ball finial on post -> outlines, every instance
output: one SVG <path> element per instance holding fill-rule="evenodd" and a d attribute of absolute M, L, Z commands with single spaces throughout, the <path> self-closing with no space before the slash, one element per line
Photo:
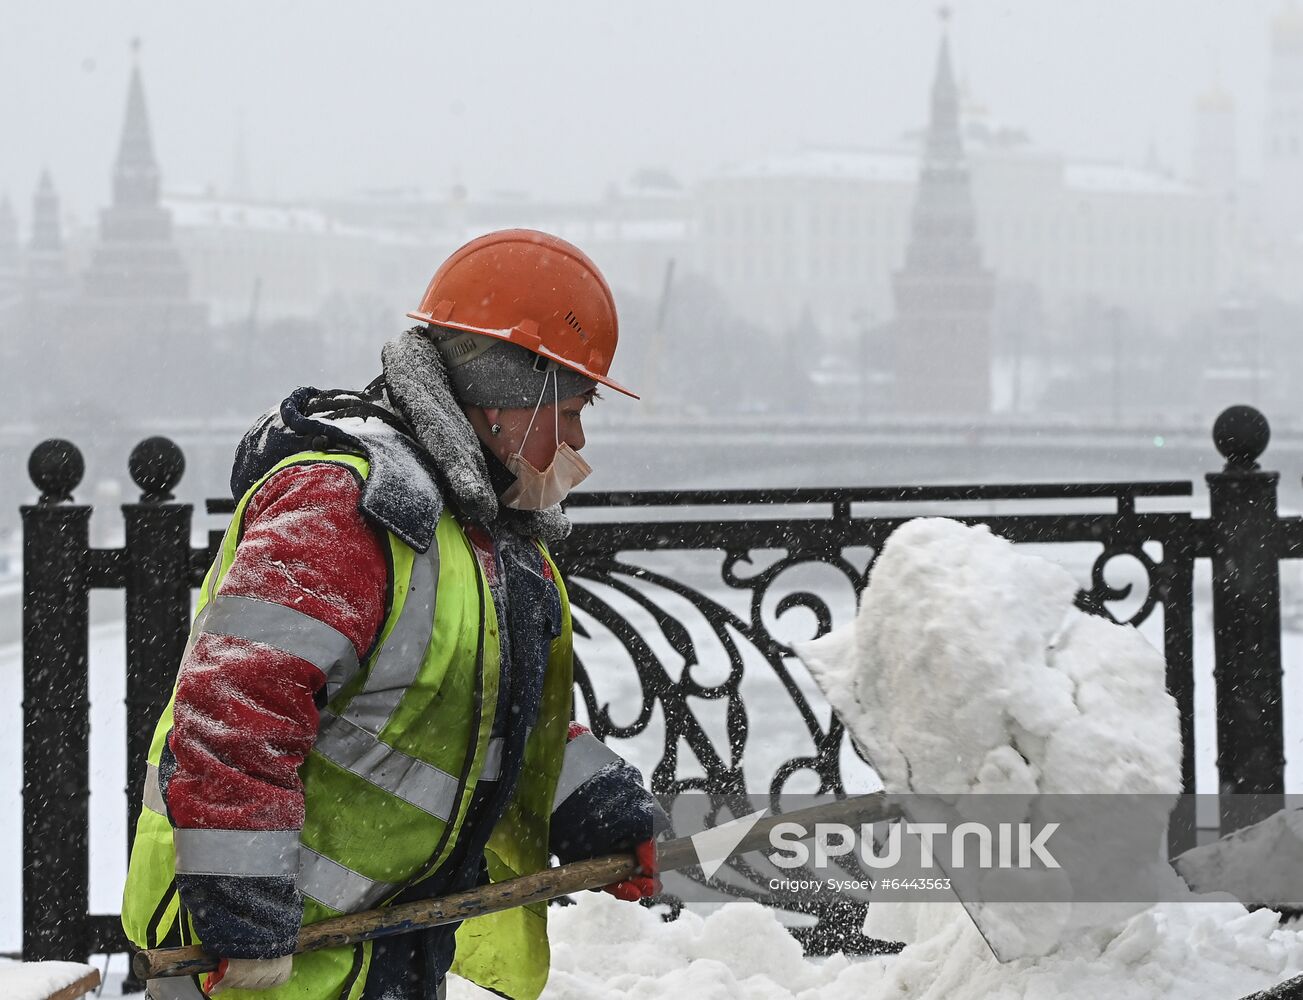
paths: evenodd
<path fill-rule="evenodd" d="M 173 499 L 173 490 L 182 478 L 185 468 L 184 456 L 180 448 L 167 437 L 156 436 L 141 440 L 131 452 L 128 465 L 130 476 L 141 492 L 141 502 L 148 503 L 164 502 Z"/>
<path fill-rule="evenodd" d="M 75 444 L 64 439 L 47 439 L 36 446 L 29 457 L 28 470 L 30 479 L 41 493 L 39 503 L 43 506 L 73 501 L 73 491 L 81 482 L 85 472 L 85 463 L 82 454 Z"/>
<path fill-rule="evenodd" d="M 1270 440 L 1270 426 L 1265 416 L 1255 408 L 1247 405 L 1237 405 L 1226 408 L 1218 417 L 1213 427 L 1213 440 L 1218 451 L 1226 460 L 1226 470 L 1258 470 L 1257 460 L 1265 450 Z"/>

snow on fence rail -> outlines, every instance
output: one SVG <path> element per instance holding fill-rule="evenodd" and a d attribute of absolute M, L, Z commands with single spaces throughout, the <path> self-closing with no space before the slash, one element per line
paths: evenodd
<path fill-rule="evenodd" d="M 1279 559 L 1303 557 L 1303 520 L 1277 514 L 1278 475 L 1257 465 L 1270 437 L 1267 420 L 1251 407 L 1231 407 L 1218 418 L 1212 435 L 1225 467 L 1206 476 L 1211 516 L 1137 508 L 1195 494 L 1189 481 L 576 494 L 568 504 L 576 529 L 554 552 L 566 573 L 576 620 L 576 708 L 600 737 L 633 747 L 659 793 L 699 789 L 740 797 L 749 790 L 844 792 L 873 779 L 791 653 L 791 643 L 829 631 L 838 597 L 854 606 L 886 537 L 920 510 L 1009 501 L 1042 502 L 1066 513 L 949 514 L 958 521 L 983 522 L 1015 543 L 1086 543 L 1099 549 L 1077 603 L 1095 612 L 1139 626 L 1160 611 L 1168 687 L 1180 710 L 1185 791 L 1195 792 L 1194 572 L 1197 559 L 1211 563 L 1222 833 L 1263 817 L 1234 812 L 1232 794 L 1252 794 L 1260 812 L 1284 791 Z M 167 700 L 189 630 L 192 589 L 199 585 L 221 538 L 215 530 L 204 548 L 190 546 L 193 507 L 173 500 L 186 463 L 178 447 L 166 438 L 149 438 L 133 449 L 128 468 L 141 493 L 140 502 L 121 505 L 127 539 L 120 549 L 89 546 L 90 507 L 73 502 L 85 466 L 74 444 L 51 439 L 36 447 L 28 467 L 41 499 L 23 509 L 23 674 L 24 680 L 23 954 L 28 959 L 77 959 L 128 948 L 116 917 L 88 913 L 88 607 L 91 587 L 126 591 L 127 830 L 134 830 L 152 726 Z M 794 934 L 813 953 L 873 951 L 876 943 L 862 936 L 863 907 L 812 903 Z M 1107 583 L 1105 569 L 1123 556 L 1137 560 L 1148 578 L 1141 594 Z M 1176 851 L 1194 843 L 1194 816 L 1174 816 L 1171 845 Z M 792 637 L 792 617 L 812 617 L 814 629 Z M 209 500 L 208 514 L 230 514 L 233 503 Z M 878 505 L 900 506 L 888 514 L 860 513 Z"/>
<path fill-rule="evenodd" d="M 99 970 L 78 963 L 57 961 L 26 963 L 0 961 L 0 994 L 7 1000 L 78 1000 L 97 991 L 102 984 Z"/>

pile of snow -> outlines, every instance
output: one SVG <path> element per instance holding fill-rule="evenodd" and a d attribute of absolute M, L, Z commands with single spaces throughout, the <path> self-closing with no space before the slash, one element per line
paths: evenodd
<path fill-rule="evenodd" d="M 1274 911 L 1247 912 L 1237 903 L 1162 904 L 1110 930 L 1090 932 L 1051 957 L 998 964 L 968 919 L 940 919 L 923 940 L 893 957 L 808 959 L 771 911 L 754 903 L 729 903 L 705 917 L 685 910 L 676 921 L 664 922 L 656 910 L 621 902 L 603 893 L 583 893 L 577 906 L 552 909 L 550 927 L 553 951 L 552 973 L 541 1000 L 849 1000 L 1234 1000 L 1303 971 L 1303 938 L 1279 927 Z M 452 976 L 449 1000 L 493 1000 L 491 994 Z M 949 907 L 928 906 L 937 919 Z"/>
<path fill-rule="evenodd" d="M 1021 551 L 983 525 L 969 527 L 948 519 L 924 518 L 905 523 L 890 537 L 877 561 L 855 622 L 797 651 L 891 793 L 1179 793 L 1181 786 L 1178 708 L 1165 689 L 1164 658 L 1136 631 L 1075 609 L 1076 581 L 1059 566 Z"/>
<path fill-rule="evenodd" d="M 948 519 L 926 518 L 905 523 L 888 540 L 875 567 L 854 623 L 798 650 L 800 655 L 891 793 L 1058 796 L 1027 799 L 1022 814 L 1010 815 L 1009 799 L 958 799 L 955 815 L 909 816 L 916 821 L 981 819 L 987 805 L 1004 820 L 1059 824 L 1054 852 L 1065 872 L 996 870 L 965 879 L 970 895 L 965 907 L 999 957 L 1008 960 L 1044 955 L 1086 929 L 1116 923 L 1143 908 L 1141 904 L 978 904 L 978 889 L 984 898 L 1072 899 L 1068 871 L 1091 878 L 1090 890 L 1106 894 L 1101 878 L 1120 896 L 1141 885 L 1156 899 L 1177 897 L 1184 889 L 1165 863 L 1167 810 L 1181 789 L 1179 713 L 1165 686 L 1165 661 L 1136 630 L 1084 613 L 1073 605 L 1078 583 L 1060 566 L 1021 551 L 983 525 L 970 527 Z M 871 905 L 868 933 L 876 937 L 914 942 L 914 905 Z M 1086 793 L 1146 796 L 1127 800 L 1125 821 L 1120 798 L 1106 811 Z"/>
<path fill-rule="evenodd" d="M 87 965 L 69 962 L 40 962 L 24 963 L 0 959 L 0 995 L 6 1000 L 46 1000 L 58 992 L 70 987 L 89 976 L 95 976 L 91 990 L 98 984 L 97 969 Z"/>

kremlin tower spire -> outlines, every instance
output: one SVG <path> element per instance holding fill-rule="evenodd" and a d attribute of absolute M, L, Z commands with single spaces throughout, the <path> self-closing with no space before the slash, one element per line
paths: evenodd
<path fill-rule="evenodd" d="M 125 118 L 113 175 L 113 202 L 115 206 L 153 206 L 158 204 L 160 184 L 159 168 L 155 157 L 139 63 L 140 40 L 134 39 L 132 43 L 133 58 Z"/>
<path fill-rule="evenodd" d="M 154 151 L 139 60 L 139 40 L 132 40 L 133 62 L 128 89 L 124 122 L 112 174 L 113 202 L 101 215 L 99 243 L 85 277 L 85 297 L 98 313 L 117 308 L 134 313 L 156 309 L 193 320 L 195 311 L 203 309 L 189 300 L 189 274 L 173 241 L 171 213 L 160 204 L 160 172 Z M 131 320 L 138 327 L 140 318 Z"/>
<path fill-rule="evenodd" d="M 172 214 L 160 202 L 161 179 L 153 143 L 139 58 L 139 41 L 132 40 L 133 56 L 122 131 L 112 171 L 112 204 L 100 214 L 99 240 L 86 271 L 78 313 L 94 338 L 96 356 L 86 370 L 95 373 L 85 393 L 109 392 L 124 416 L 140 417 L 168 402 L 164 390 L 180 389 L 173 386 L 159 387 L 152 399 L 121 395 L 118 387 L 131 384 L 139 372 L 140 358 L 148 357 L 176 373 L 178 387 L 195 362 L 192 357 L 205 337 L 207 326 L 206 307 L 190 298 L 188 270 L 173 239 Z"/>
<path fill-rule="evenodd" d="M 27 280 L 33 293 L 42 298 L 67 294 L 70 289 L 61 224 L 59 199 L 49 170 L 43 168 L 33 197 L 30 240 L 27 246 L 26 259 Z"/>
<path fill-rule="evenodd" d="M 951 60 L 948 32 L 949 9 L 941 8 L 942 29 L 931 93 L 930 118 L 923 145 L 921 167 L 904 267 L 894 277 L 896 320 L 894 326 L 896 412 L 924 415 L 981 415 L 990 411 L 990 330 L 994 291 L 994 278 L 982 264 L 969 174 L 960 127 L 960 99 Z"/>

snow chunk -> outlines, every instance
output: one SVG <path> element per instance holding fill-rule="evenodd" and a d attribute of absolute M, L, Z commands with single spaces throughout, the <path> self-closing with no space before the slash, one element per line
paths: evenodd
<path fill-rule="evenodd" d="M 1181 791 L 1179 715 L 1166 689 L 1164 660 L 1137 631 L 1082 612 L 1074 604 L 1078 584 L 1065 570 L 994 535 L 986 525 L 968 526 L 949 519 L 925 518 L 907 522 L 891 535 L 879 557 L 853 624 L 796 650 L 891 793 L 1027 795 L 1025 821 L 1060 824 L 1055 853 L 1068 871 L 1091 871 L 1100 857 L 1126 858 L 1134 867 L 1111 864 L 1106 877 L 1121 887 L 1137 879 L 1179 895 L 1183 888 L 1165 865 L 1166 800 Z M 995 952 L 1006 960 L 1045 955 L 1076 934 L 1132 916 L 1136 904 L 978 903 L 963 904 Z M 981 875 L 984 898 L 1070 899 L 1060 873 L 996 869 Z M 1136 795 L 1131 823 L 1154 833 L 1153 842 L 1106 855 L 1100 847 L 1120 833 L 1084 794 Z M 925 913 L 880 902 L 870 906 L 867 934 L 906 942 L 920 940 L 920 926 L 955 906 Z M 981 809 L 982 799 L 962 800 L 963 819 Z"/>
<path fill-rule="evenodd" d="M 1136 631 L 1081 612 L 1073 604 L 1078 585 L 1065 570 L 1043 559 L 1022 553 L 984 525 L 969 527 L 948 519 L 924 518 L 902 524 L 883 547 L 854 623 L 797 650 L 890 792 L 949 793 L 1176 793 L 1180 791 L 1180 746 L 1177 708 L 1165 688 L 1164 659 Z"/>

